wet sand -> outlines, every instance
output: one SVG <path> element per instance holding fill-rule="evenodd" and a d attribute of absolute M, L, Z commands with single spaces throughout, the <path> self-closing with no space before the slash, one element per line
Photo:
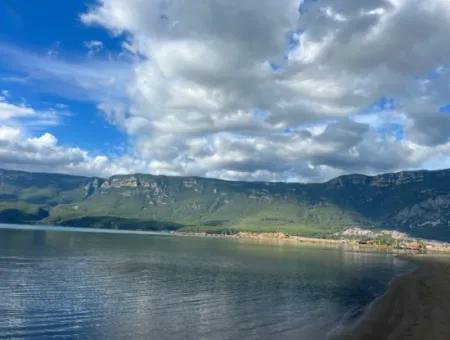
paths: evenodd
<path fill-rule="evenodd" d="M 349 334 L 344 335 L 342 339 L 374 340 L 395 339 L 425 339 L 429 340 L 438 339 L 450 339 L 450 256 L 418 255 L 411 258 L 419 267 L 415 271 L 393 281 L 387 293 L 372 305 L 368 312 Z"/>

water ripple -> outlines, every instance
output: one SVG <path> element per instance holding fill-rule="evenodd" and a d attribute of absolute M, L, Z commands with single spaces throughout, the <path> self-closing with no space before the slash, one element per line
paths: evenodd
<path fill-rule="evenodd" d="M 223 339 L 322 338 L 347 315 L 354 316 L 378 294 L 382 292 L 387 282 L 395 275 L 405 270 L 404 264 L 384 255 L 365 257 L 352 256 L 348 258 L 342 253 L 336 254 L 316 249 L 291 248 L 257 245 L 243 247 L 241 243 L 202 239 L 135 235 L 45 232 L 39 231 L 0 231 L 0 339 L 142 339 Z"/>

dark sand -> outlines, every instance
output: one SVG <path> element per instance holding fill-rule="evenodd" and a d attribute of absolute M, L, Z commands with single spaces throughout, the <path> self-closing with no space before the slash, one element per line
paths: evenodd
<path fill-rule="evenodd" d="M 394 280 L 386 294 L 374 303 L 368 312 L 349 334 L 344 335 L 342 339 L 382 340 L 387 339 L 423 339 L 427 340 L 440 339 L 450 339 L 450 256 L 419 255 L 411 258 L 418 264 L 418 269 L 411 273 Z"/>

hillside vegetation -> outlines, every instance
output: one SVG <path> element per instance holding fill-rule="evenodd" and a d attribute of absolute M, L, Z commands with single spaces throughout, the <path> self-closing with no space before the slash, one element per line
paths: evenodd
<path fill-rule="evenodd" d="M 327 237 L 339 231 L 353 227 L 393 229 L 408 233 L 412 236 L 444 240 L 450 240 L 450 170 L 404 172 L 374 176 L 352 175 L 338 177 L 325 183 L 315 184 L 225 181 L 207 178 L 158 176 L 138 174 L 113 176 L 108 179 L 0 170 L 0 222 L 15 223 L 42 223 L 85 227 L 116 228 L 147 230 L 175 230 L 232 233 L 239 231 L 279 231 L 294 235 Z"/>

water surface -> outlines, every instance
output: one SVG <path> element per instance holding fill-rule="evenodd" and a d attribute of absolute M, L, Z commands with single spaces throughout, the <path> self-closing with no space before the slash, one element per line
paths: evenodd
<path fill-rule="evenodd" d="M 0 339 L 18 338 L 23 339 L 77 338 L 90 339 L 289 339 L 330 337 L 341 327 L 359 316 L 365 306 L 382 293 L 391 278 L 410 269 L 409 264 L 389 254 L 358 253 L 339 250 L 292 246 L 262 245 L 254 242 L 226 239 L 183 237 L 158 234 L 145 235 L 70 231 L 5 229 L 0 228 Z"/>

